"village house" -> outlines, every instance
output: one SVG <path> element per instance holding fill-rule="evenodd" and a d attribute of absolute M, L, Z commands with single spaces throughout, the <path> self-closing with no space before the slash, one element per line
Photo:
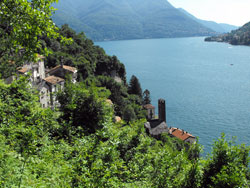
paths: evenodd
<path fill-rule="evenodd" d="M 191 143 L 191 144 L 195 142 L 196 140 L 194 136 L 187 132 L 178 128 L 175 128 L 173 127 L 169 129 L 169 134 L 173 137 L 175 137 L 185 142 Z"/>
<path fill-rule="evenodd" d="M 44 57 L 39 55 L 38 58 L 39 59 L 37 63 L 31 62 L 25 63 L 23 66 L 17 69 L 17 77 L 20 75 L 27 75 L 29 72 L 31 75 L 29 79 L 30 82 L 32 87 L 38 90 L 40 96 L 39 97 L 39 103 L 40 101 L 42 107 L 44 108 L 48 108 L 49 107 L 53 109 L 56 107 L 60 106 L 59 102 L 56 99 L 56 92 L 64 88 L 65 80 L 67 74 L 71 77 L 73 83 L 76 83 L 77 77 L 77 69 L 73 67 L 61 64 L 47 71 L 45 71 L 44 62 Z M 6 83 L 11 83 L 15 77 L 16 76 L 12 76 L 6 79 Z"/>
<path fill-rule="evenodd" d="M 153 110 L 151 114 L 151 111 L 153 109 L 154 109 L 152 105 L 150 107 L 150 105 L 148 106 L 149 116 L 148 122 L 145 123 L 144 126 L 146 130 L 147 133 L 156 138 L 158 138 L 163 132 L 168 133 L 168 127 L 166 123 L 166 115 L 165 104 L 165 100 L 161 99 L 159 99 L 158 102 L 158 114 L 159 118 L 158 119 L 154 119 L 154 117 L 152 114 L 154 112 Z"/>
<path fill-rule="evenodd" d="M 155 119 L 155 107 L 151 104 L 147 104 L 142 107 L 147 111 L 147 120 L 151 120 Z"/>
<path fill-rule="evenodd" d="M 64 88 L 65 80 L 62 78 L 54 76 L 48 76 L 42 81 L 40 87 L 38 88 L 40 95 L 40 102 L 43 108 L 51 107 L 53 110 L 56 106 L 57 107 L 60 105 L 56 99 L 56 95 L 55 95 L 58 91 L 63 89 Z"/>
<path fill-rule="evenodd" d="M 16 73 L 18 78 L 19 75 L 27 75 L 29 72 L 31 75 L 29 79 L 29 80 L 32 86 L 35 86 L 45 78 L 45 72 L 44 61 L 44 57 L 39 55 L 38 56 L 38 61 L 36 63 L 32 62 L 28 62 L 23 65 L 23 66 L 18 68 Z M 14 76 L 11 76 L 4 81 L 8 84 L 9 84 L 15 79 L 17 78 L 13 75 Z"/>
<path fill-rule="evenodd" d="M 62 64 L 62 61 L 61 64 L 55 67 L 46 72 L 47 77 L 48 76 L 53 75 L 57 77 L 59 77 L 65 79 L 66 79 L 67 74 L 68 75 L 70 75 L 73 83 L 76 83 L 77 77 L 77 69 L 73 67 L 65 65 Z"/>

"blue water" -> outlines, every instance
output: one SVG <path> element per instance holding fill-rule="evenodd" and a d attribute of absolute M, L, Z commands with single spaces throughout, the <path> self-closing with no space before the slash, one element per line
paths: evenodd
<path fill-rule="evenodd" d="M 199 137 L 199 143 L 204 145 L 204 152 L 210 152 L 213 140 L 219 138 L 222 132 L 226 133 L 227 137 L 237 136 L 237 143 L 244 143 L 250 146 L 250 47 L 240 46 L 234 46 L 224 43 L 212 43 L 204 42 L 204 38 L 199 37 L 195 38 L 154 39 L 138 40 L 102 42 L 95 43 L 104 48 L 108 55 L 115 55 L 126 65 L 127 74 L 128 80 L 132 75 L 136 75 L 139 79 L 143 89 L 150 89 L 152 102 L 156 107 L 157 103 L 157 99 L 162 98 L 166 99 L 167 122 L 168 126 L 172 126 L 184 129 L 194 135 Z"/>

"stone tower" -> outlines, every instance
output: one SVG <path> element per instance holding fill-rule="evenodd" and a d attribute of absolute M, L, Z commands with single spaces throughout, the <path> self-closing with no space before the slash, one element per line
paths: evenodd
<path fill-rule="evenodd" d="M 165 121 L 166 123 L 166 113 L 165 100 L 163 99 L 159 99 L 158 102 L 158 110 L 159 120 L 161 121 Z"/>

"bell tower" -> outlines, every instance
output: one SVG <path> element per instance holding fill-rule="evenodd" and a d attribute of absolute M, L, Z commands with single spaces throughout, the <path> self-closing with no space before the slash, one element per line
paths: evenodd
<path fill-rule="evenodd" d="M 158 113 L 159 119 L 161 122 L 164 121 L 166 122 L 166 111 L 165 100 L 163 99 L 159 99 L 158 102 Z"/>

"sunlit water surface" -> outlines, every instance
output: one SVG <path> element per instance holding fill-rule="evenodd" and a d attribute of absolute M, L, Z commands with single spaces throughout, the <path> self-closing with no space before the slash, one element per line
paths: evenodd
<path fill-rule="evenodd" d="M 245 143 L 250 146 L 250 47 L 242 46 L 234 46 L 224 43 L 212 43 L 204 42 L 204 38 L 199 37 L 195 38 L 154 39 L 102 42 L 95 43 L 104 48 L 108 55 L 116 55 L 120 61 L 124 63 L 126 67 L 128 80 L 132 75 L 136 75 L 139 79 L 143 89 L 150 89 L 153 106 L 157 104 L 157 99 L 162 98 L 166 99 L 167 125 L 177 127 L 183 129 L 199 137 L 199 143 L 203 145 L 205 152 L 211 151 L 211 147 L 214 139 L 218 138 L 222 132 L 226 133 L 227 137 L 237 136 L 237 143 Z"/>

